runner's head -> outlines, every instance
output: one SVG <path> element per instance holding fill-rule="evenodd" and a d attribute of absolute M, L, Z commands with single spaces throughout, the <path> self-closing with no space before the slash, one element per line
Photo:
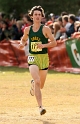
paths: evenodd
<path fill-rule="evenodd" d="M 44 11 L 42 7 L 40 6 L 35 6 L 30 10 L 29 15 L 31 18 L 33 15 L 34 11 L 36 11 L 36 10 L 41 12 L 42 17 L 45 17 Z"/>

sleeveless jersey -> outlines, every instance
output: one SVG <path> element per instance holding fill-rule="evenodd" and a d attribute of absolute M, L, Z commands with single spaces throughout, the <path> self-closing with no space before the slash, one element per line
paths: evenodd
<path fill-rule="evenodd" d="M 37 44 L 40 43 L 44 44 L 48 43 L 48 38 L 46 38 L 43 34 L 42 29 L 44 25 L 41 25 L 38 31 L 37 32 L 33 32 L 32 28 L 33 26 L 30 27 L 29 36 L 29 53 L 34 54 L 44 54 L 48 53 L 47 48 L 45 48 L 41 49 L 37 48 Z"/>

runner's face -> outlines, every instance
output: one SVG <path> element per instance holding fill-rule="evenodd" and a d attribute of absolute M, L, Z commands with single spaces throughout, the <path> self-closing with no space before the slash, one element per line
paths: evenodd
<path fill-rule="evenodd" d="M 42 18 L 42 15 L 40 11 L 36 10 L 33 12 L 33 21 L 36 22 L 41 22 Z"/>

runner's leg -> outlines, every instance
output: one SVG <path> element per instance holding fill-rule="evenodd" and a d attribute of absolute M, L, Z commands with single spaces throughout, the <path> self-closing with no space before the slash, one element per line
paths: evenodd
<path fill-rule="evenodd" d="M 39 106 L 42 106 L 42 95 L 40 89 L 40 83 L 41 85 L 40 79 L 40 75 L 38 66 L 34 65 L 30 65 L 29 68 L 29 70 L 33 79 L 35 83 L 34 84 L 34 93 L 37 100 Z"/>
<path fill-rule="evenodd" d="M 45 70 L 40 70 L 40 78 L 41 82 L 40 86 L 41 90 L 44 86 L 44 85 L 46 78 L 48 70 L 49 69 Z"/>

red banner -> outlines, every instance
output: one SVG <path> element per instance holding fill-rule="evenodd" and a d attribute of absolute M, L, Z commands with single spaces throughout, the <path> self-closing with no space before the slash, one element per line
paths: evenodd
<path fill-rule="evenodd" d="M 19 67 L 28 68 L 27 57 L 25 54 L 25 50 L 23 48 L 22 51 L 19 47 L 19 41 L 14 41 L 10 40 L 10 41 L 5 40 L 1 42 L 0 43 L 0 66 L 17 66 Z M 49 54 L 50 61 L 48 62 L 50 62 L 49 69 L 55 70 L 61 72 L 67 72 L 76 73 L 80 73 L 80 69 L 78 68 L 73 68 L 71 63 L 70 60 L 70 59 L 66 50 L 65 41 L 63 42 L 59 42 L 58 40 L 58 43 L 56 47 L 54 48 L 49 48 L 48 52 Z"/>

